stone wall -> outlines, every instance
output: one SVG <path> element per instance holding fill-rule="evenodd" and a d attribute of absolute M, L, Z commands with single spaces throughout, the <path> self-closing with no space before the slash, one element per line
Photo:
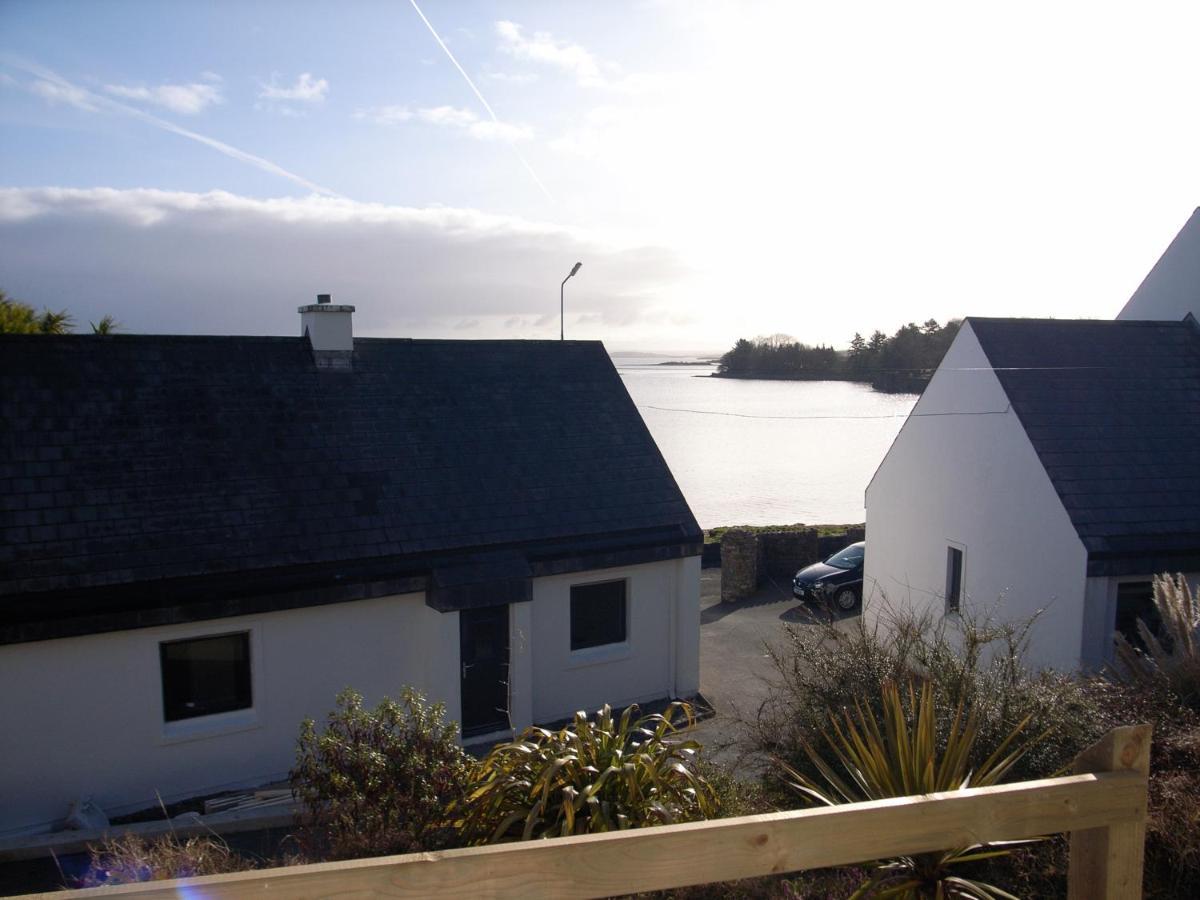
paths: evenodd
<path fill-rule="evenodd" d="M 750 596 L 763 584 L 770 580 L 787 590 L 794 574 L 802 568 L 824 559 L 848 545 L 865 539 L 864 527 L 848 528 L 845 534 L 819 537 L 815 528 L 788 531 L 754 532 L 738 529 L 728 531 L 723 535 L 720 546 L 721 586 L 721 602 L 737 602 Z"/>
<path fill-rule="evenodd" d="M 758 534 L 761 549 L 759 573 L 781 582 L 789 581 L 796 572 L 819 559 L 818 541 L 816 529 L 809 528 L 799 531 L 762 532 Z"/>
<path fill-rule="evenodd" d="M 754 532 L 734 529 L 726 532 L 721 539 L 721 558 L 722 562 L 721 583 L 721 602 L 734 602 L 744 599 L 754 593 L 759 584 L 759 543 Z"/>

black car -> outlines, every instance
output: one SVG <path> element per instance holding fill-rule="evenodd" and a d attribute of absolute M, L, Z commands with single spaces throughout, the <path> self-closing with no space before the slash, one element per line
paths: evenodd
<path fill-rule="evenodd" d="M 795 597 L 809 601 L 829 602 L 838 609 L 845 612 L 853 611 L 861 601 L 865 552 L 865 542 L 858 542 L 844 548 L 823 562 L 811 565 L 798 572 L 793 578 L 793 593 Z"/>

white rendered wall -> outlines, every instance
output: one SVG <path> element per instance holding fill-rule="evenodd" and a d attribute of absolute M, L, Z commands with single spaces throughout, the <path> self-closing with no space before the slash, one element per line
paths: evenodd
<path fill-rule="evenodd" d="M 701 558 L 697 556 L 679 560 L 675 563 L 677 570 L 675 620 L 675 680 L 672 697 L 688 698 L 698 694 L 700 665 L 699 650 L 700 624 L 700 588 Z"/>
<path fill-rule="evenodd" d="M 1118 315 L 1116 319 L 1181 321 L 1189 312 L 1200 320 L 1200 210 L 1197 210 L 1189 219 Z"/>
<path fill-rule="evenodd" d="M 1033 631 L 1029 660 L 1035 665 L 1072 669 L 1080 666 L 1087 554 L 968 322 L 962 328 L 866 491 L 868 548 L 866 553 L 864 615 L 870 620 L 886 620 L 888 609 L 904 607 L 944 614 L 947 548 L 952 543 L 965 547 L 963 608 L 981 612 L 994 609 L 998 618 L 1017 621 L 1044 609 Z"/>
<path fill-rule="evenodd" d="M 531 639 L 527 642 L 531 655 L 532 717 L 542 723 L 570 717 L 576 710 L 594 711 L 606 702 L 615 707 L 667 697 L 694 695 L 698 685 L 699 638 L 699 557 L 534 579 L 530 615 Z M 627 579 L 627 642 L 573 652 L 570 648 L 570 586 L 618 579 Z"/>
<path fill-rule="evenodd" d="M 61 821 L 72 801 L 89 793 L 109 813 L 155 802 L 156 789 L 166 801 L 229 785 L 259 783 L 285 775 L 292 764 L 300 723 L 306 717 L 324 719 L 340 689 L 353 686 L 372 704 L 409 684 L 446 703 L 449 718 L 459 719 L 458 614 L 432 611 L 420 593 L 205 622 L 4 646 L 0 652 L 0 831 Z M 163 725 L 159 648 L 160 641 L 250 629 L 253 710 Z"/>
<path fill-rule="evenodd" d="M 1118 585 L 1128 582 L 1151 582 L 1155 574 L 1176 574 L 1172 573 L 1148 573 L 1143 575 L 1111 577 L 1092 577 L 1087 579 L 1083 638 L 1081 652 L 1081 662 L 1084 667 L 1096 670 L 1114 661 L 1115 653 L 1113 642 L 1117 607 Z M 1200 572 L 1183 573 L 1193 592 L 1200 591 Z"/>
<path fill-rule="evenodd" d="M 301 313 L 301 336 L 308 335 L 312 348 L 317 351 L 353 351 L 352 313 L 353 306 L 325 305 L 321 306 L 305 307 L 311 311 Z"/>

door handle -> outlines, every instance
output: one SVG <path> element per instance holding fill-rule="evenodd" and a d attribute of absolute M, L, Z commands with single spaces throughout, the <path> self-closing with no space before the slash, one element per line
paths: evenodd
<path fill-rule="evenodd" d="M 467 674 L 467 670 L 473 667 L 473 664 L 461 663 L 461 676 L 464 680 Z"/>

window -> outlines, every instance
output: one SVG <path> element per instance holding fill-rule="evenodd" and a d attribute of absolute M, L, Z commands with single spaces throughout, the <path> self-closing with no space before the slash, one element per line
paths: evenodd
<path fill-rule="evenodd" d="M 960 611 L 962 591 L 964 555 L 964 548 L 949 545 L 947 555 L 947 567 L 945 596 L 947 613 Z"/>
<path fill-rule="evenodd" d="M 1118 582 L 1117 590 L 1115 620 L 1114 625 L 1115 631 L 1123 635 L 1136 648 L 1146 650 L 1137 626 L 1138 619 L 1143 620 L 1153 635 L 1161 638 L 1162 623 L 1153 600 L 1153 590 L 1151 581 Z"/>
<path fill-rule="evenodd" d="M 250 640 L 249 631 L 160 643 L 159 645 L 162 677 L 164 719 L 169 722 L 249 708 L 252 704 L 250 665 Z"/>
<path fill-rule="evenodd" d="M 599 646 L 624 642 L 627 638 L 626 593 L 626 581 L 621 580 L 594 584 L 572 586 L 570 598 L 570 638 L 572 651 Z"/>

